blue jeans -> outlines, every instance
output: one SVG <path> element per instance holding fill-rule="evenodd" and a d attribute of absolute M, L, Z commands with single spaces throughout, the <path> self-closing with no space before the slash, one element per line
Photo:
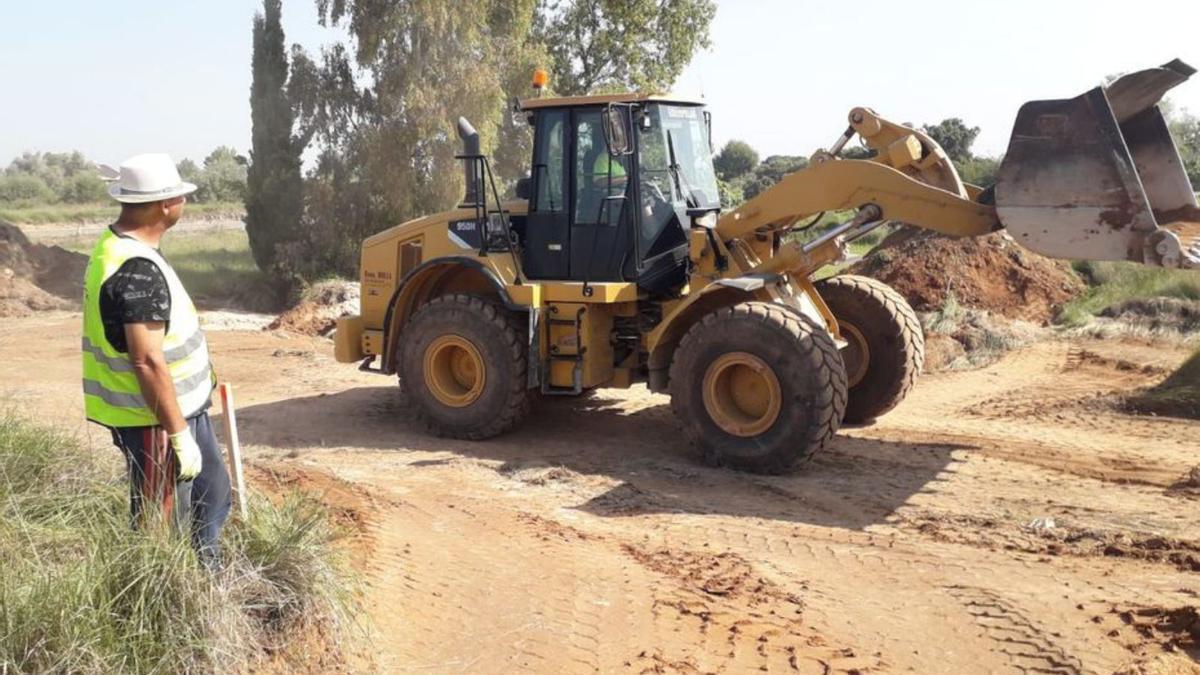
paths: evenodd
<path fill-rule="evenodd" d="M 136 528 L 145 515 L 147 503 L 153 504 L 182 531 L 189 532 L 201 561 L 211 567 L 220 563 L 219 535 L 231 509 L 231 488 L 229 476 L 213 428 L 206 412 L 186 420 L 200 448 L 202 459 L 202 471 L 193 481 L 178 480 L 177 458 L 169 443 L 168 435 L 161 426 L 112 428 L 113 442 L 125 457 L 130 481 L 131 518 Z"/>

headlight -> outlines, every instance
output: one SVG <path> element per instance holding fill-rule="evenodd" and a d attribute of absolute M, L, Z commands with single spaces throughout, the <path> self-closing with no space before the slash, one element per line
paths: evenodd
<path fill-rule="evenodd" d="M 717 214 L 715 211 L 711 211 L 701 216 L 693 218 L 693 226 L 702 227 L 708 229 L 712 229 L 716 227 L 717 223 Z"/>

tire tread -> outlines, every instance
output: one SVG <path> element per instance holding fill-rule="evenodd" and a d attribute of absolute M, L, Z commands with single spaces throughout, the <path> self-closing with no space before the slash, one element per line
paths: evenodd
<path fill-rule="evenodd" d="M 527 362 L 526 345 L 523 337 L 527 330 L 515 313 L 477 296 L 462 294 L 438 296 L 420 307 L 408 322 L 406 330 L 418 324 L 418 319 L 428 314 L 445 311 L 450 308 L 464 310 L 477 316 L 487 323 L 500 335 L 510 359 L 500 366 L 510 368 L 511 384 L 501 412 L 480 425 L 457 428 L 446 425 L 436 419 L 420 404 L 409 406 L 424 429 L 438 436 L 470 440 L 482 440 L 502 434 L 516 427 L 529 413 L 533 397 L 526 384 Z M 414 395 L 408 391 L 405 398 L 412 404 Z M 407 337 L 402 333 L 399 345 L 404 345 Z M 490 368 L 497 364 L 484 364 Z"/>
<path fill-rule="evenodd" d="M 890 382 L 878 401 L 873 402 L 868 413 L 864 415 L 852 401 L 848 407 L 848 421 L 860 422 L 880 416 L 893 409 L 907 397 L 923 368 L 925 357 L 924 335 L 919 319 L 910 305 L 895 289 L 876 279 L 854 275 L 840 275 L 823 280 L 817 284 L 818 291 L 823 295 L 843 289 L 875 303 L 887 313 L 889 320 L 872 328 L 888 328 L 888 334 L 900 348 L 901 376 Z"/>
<path fill-rule="evenodd" d="M 700 449 L 702 460 L 711 465 L 729 463 L 713 446 L 711 439 L 705 439 L 703 428 L 687 423 L 693 405 L 704 405 L 676 389 L 687 381 L 693 353 L 707 341 L 720 339 L 721 326 L 728 322 L 755 321 L 785 333 L 799 351 L 802 363 L 813 372 L 816 381 L 827 385 L 815 387 L 816 391 L 802 390 L 797 395 L 810 397 L 814 404 L 815 420 L 807 429 L 797 431 L 803 435 L 792 444 L 799 450 L 789 451 L 776 450 L 754 461 L 738 460 L 737 467 L 757 472 L 776 474 L 787 472 L 810 460 L 836 435 L 841 423 L 847 400 L 846 379 L 840 353 L 828 333 L 805 316 L 783 305 L 757 301 L 741 303 L 712 312 L 692 326 L 678 345 L 671 365 L 672 407 L 675 414 L 683 422 L 684 431 L 692 445 Z"/>

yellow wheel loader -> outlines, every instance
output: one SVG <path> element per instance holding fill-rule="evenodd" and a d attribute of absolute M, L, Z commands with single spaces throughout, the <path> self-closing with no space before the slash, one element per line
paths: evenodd
<path fill-rule="evenodd" d="M 525 99 L 516 105 L 535 130 L 530 173 L 516 184 L 518 199 L 502 202 L 475 130 L 460 118 L 467 195 L 459 208 L 397 225 L 364 241 L 361 262 L 361 315 L 342 319 L 335 334 L 337 359 L 398 378 L 417 417 L 435 434 L 465 439 L 485 439 L 516 427 L 538 398 L 645 382 L 651 391 L 667 393 L 687 435 L 707 462 L 760 472 L 786 472 L 827 445 L 843 421 L 864 422 L 884 414 L 903 400 L 923 366 L 923 335 L 914 312 L 896 292 L 877 281 L 845 275 L 814 283 L 814 272 L 848 258 L 848 244 L 886 223 L 904 223 L 955 236 L 975 236 L 1005 229 L 1023 246 L 1057 258 L 1135 261 L 1165 267 L 1200 267 L 1200 244 L 1178 220 L 1197 220 L 1197 203 L 1157 104 L 1165 92 L 1194 74 L 1192 67 L 1178 61 L 1134 73 L 1070 99 L 1028 102 L 1021 109 L 995 185 L 985 189 L 962 182 L 942 148 L 923 132 L 888 121 L 866 107 L 851 110 L 848 127 L 829 150 L 817 151 L 808 165 L 734 210 L 722 211 L 712 162 L 711 119 L 700 102 L 669 96 L 634 94 Z M 789 235 L 838 210 L 854 214 L 806 243 Z M 869 159 L 844 159 L 839 154 L 856 135 L 873 154 Z"/>

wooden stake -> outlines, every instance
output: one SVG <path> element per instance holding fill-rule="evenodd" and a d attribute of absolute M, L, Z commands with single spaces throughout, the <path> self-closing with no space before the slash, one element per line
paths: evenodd
<path fill-rule="evenodd" d="M 231 383 L 221 383 L 218 388 L 223 410 L 224 428 L 227 444 L 228 463 L 232 470 L 233 486 L 233 493 L 236 500 L 239 515 L 244 518 L 247 512 L 244 478 L 237 428 L 233 393 Z"/>

